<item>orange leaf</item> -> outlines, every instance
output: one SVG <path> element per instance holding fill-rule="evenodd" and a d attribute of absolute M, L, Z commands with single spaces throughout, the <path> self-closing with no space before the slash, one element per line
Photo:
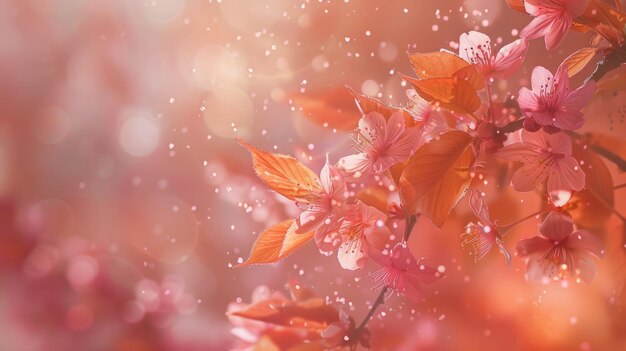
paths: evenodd
<path fill-rule="evenodd" d="M 587 65 L 593 58 L 597 52 L 598 48 L 589 47 L 580 49 L 569 56 L 565 59 L 563 63 L 567 69 L 569 77 L 572 77 L 584 69 Z"/>
<path fill-rule="evenodd" d="M 403 78 L 412 84 L 421 97 L 430 102 L 437 102 L 443 108 L 459 113 L 471 115 L 481 107 L 481 100 L 476 91 L 469 83 L 457 77 L 443 78 L 435 78 L 418 80 L 410 77 L 404 76 Z"/>
<path fill-rule="evenodd" d="M 377 112 L 384 116 L 387 120 L 394 112 L 402 112 L 405 118 L 405 126 L 408 127 L 414 126 L 415 122 L 412 116 L 404 109 L 391 107 L 386 105 L 380 101 L 374 98 L 361 94 L 357 92 L 352 88 L 348 86 L 347 88 L 353 96 L 359 110 L 364 115 L 370 112 Z"/>
<path fill-rule="evenodd" d="M 479 91 L 485 88 L 485 81 L 482 75 L 478 71 L 475 65 L 470 65 L 466 67 L 459 70 L 453 74 L 453 77 L 457 77 L 462 80 L 466 81 L 468 83 L 477 91 Z"/>
<path fill-rule="evenodd" d="M 481 90 L 484 86 L 484 80 L 474 65 L 471 64 L 455 54 L 448 51 L 443 50 L 438 52 L 409 54 L 409 59 L 415 72 L 420 79 L 455 77 L 465 80 L 476 90 Z"/>
<path fill-rule="evenodd" d="M 257 149 L 251 145 L 240 140 L 238 140 L 240 144 L 248 149 L 252 155 L 253 161 L 253 166 L 258 177 L 268 185 L 272 189 L 282 195 L 291 200 L 306 200 L 316 196 L 316 194 L 322 191 L 318 177 L 314 172 L 291 156 L 270 153 Z"/>
<path fill-rule="evenodd" d="M 614 204 L 614 193 L 613 180 L 609 170 L 601 157 L 594 152 L 589 147 L 584 148 L 577 143 L 573 143 L 573 156 L 579 161 L 581 161 L 581 167 L 586 175 L 586 182 L 585 189 L 574 194 L 566 206 L 566 208 L 578 225 L 585 227 L 597 227 L 603 225 L 612 215 L 612 208 Z"/>
<path fill-rule="evenodd" d="M 235 267 L 245 266 L 253 264 L 257 264 L 272 263 L 281 260 L 289 255 L 313 238 L 314 233 L 298 234 L 295 233 L 296 228 L 293 218 L 277 224 L 273 226 L 261 233 L 253 245 L 249 258 L 244 262 Z"/>
<path fill-rule="evenodd" d="M 353 96 L 342 87 L 316 92 L 308 92 L 304 94 L 298 93 L 291 94 L 289 97 L 292 99 L 295 106 L 301 109 L 305 117 L 311 121 L 319 125 L 326 125 L 331 128 L 343 131 L 353 131 L 362 115 L 353 107 Z"/>
<path fill-rule="evenodd" d="M 471 146 L 472 138 L 469 134 L 459 131 L 450 131 L 423 145 L 409 161 L 400 179 L 400 193 L 405 204 L 409 210 L 427 215 L 437 227 L 442 227 L 451 210 L 466 192 L 471 181 L 470 169 L 475 159 L 474 151 Z"/>
<path fill-rule="evenodd" d="M 508 6 L 512 9 L 518 12 L 523 13 L 527 13 L 524 4 L 524 0 L 506 0 Z"/>
<path fill-rule="evenodd" d="M 574 24 L 579 24 L 588 27 L 593 28 L 596 32 L 600 34 L 615 46 L 620 46 L 623 41 L 623 36 L 622 32 L 626 23 L 626 15 L 613 7 L 603 0 L 588 0 L 585 12 L 574 20 Z"/>
<path fill-rule="evenodd" d="M 244 318 L 292 328 L 303 328 L 309 330 L 322 330 L 332 323 L 338 321 L 339 317 L 338 312 L 334 307 L 327 305 L 324 299 L 319 297 L 313 298 L 298 302 L 285 299 L 275 298 L 266 299 L 252 304 L 242 310 L 230 313 L 232 315 Z"/>
<path fill-rule="evenodd" d="M 387 187 L 375 186 L 371 186 L 359 191 L 356 195 L 355 198 L 368 205 L 376 208 L 382 212 L 387 212 L 388 200 L 390 193 L 389 189 Z"/>

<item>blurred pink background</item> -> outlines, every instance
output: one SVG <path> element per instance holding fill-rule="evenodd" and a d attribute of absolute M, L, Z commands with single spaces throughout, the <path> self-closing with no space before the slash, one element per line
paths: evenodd
<path fill-rule="evenodd" d="M 0 0 L 0 307 L 0 350 L 229 350 L 234 340 L 224 311 L 232 300 L 249 301 L 251 292 L 259 283 L 283 291 L 288 278 L 296 278 L 360 321 L 367 311 L 365 302 L 376 298 L 365 272 L 341 271 L 334 256 L 321 256 L 313 243 L 279 264 L 233 269 L 246 256 L 259 231 L 294 215 L 297 209 L 271 192 L 254 176 L 248 153 L 235 142 L 239 137 L 261 148 L 294 155 L 318 172 L 328 151 L 333 162 L 350 150 L 349 133 L 320 123 L 327 113 L 331 122 L 358 112 L 343 85 L 395 104 L 406 100 L 399 73 L 412 74 L 405 52 L 426 52 L 444 48 L 454 51 L 460 34 L 476 28 L 506 44 L 530 21 L 499 0 L 447 1 L 247 1 L 239 0 L 71 1 Z M 613 217 L 601 231 L 608 252 L 593 284 L 539 285 L 525 282 L 523 261 L 515 256 L 510 270 L 496 253 L 476 264 L 460 249 L 460 234 L 471 216 L 464 200 L 441 231 L 422 218 L 409 245 L 431 265 L 444 267 L 447 277 L 429 288 L 427 302 L 414 306 L 394 295 L 372 322 L 374 350 L 626 350 L 626 268 L 621 223 Z M 548 54 L 540 41 L 533 40 L 525 66 L 514 78 L 497 86 L 497 94 L 514 93 L 527 82 L 533 65 L 541 64 L 552 69 L 590 37 L 586 34 L 570 33 L 565 44 Z M 539 196 L 495 188 L 495 182 L 486 188 L 494 217 L 506 223 L 538 210 Z M 535 235 L 538 221 L 531 220 L 514 230 L 514 240 Z M 617 210 L 626 212 L 624 196 L 617 192 Z M 616 185 L 626 179 L 611 165 Z M 623 124 L 611 134 L 623 139 Z M 604 129 L 601 119 L 588 128 Z"/>

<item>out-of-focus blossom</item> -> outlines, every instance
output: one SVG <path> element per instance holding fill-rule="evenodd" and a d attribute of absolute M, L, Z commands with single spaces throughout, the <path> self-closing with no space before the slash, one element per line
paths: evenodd
<path fill-rule="evenodd" d="M 572 91 L 569 88 L 569 79 L 566 68 L 562 65 L 557 70 L 555 75 L 543 67 L 539 66 L 535 67 L 532 73 L 532 90 L 525 87 L 521 88 L 518 95 L 518 101 L 521 111 L 527 118 L 531 118 L 537 124 L 544 127 L 548 132 L 555 132 L 560 129 L 573 130 L 581 128 L 584 123 L 582 110 L 590 101 L 595 90 L 595 83 L 591 81 Z"/>
<path fill-rule="evenodd" d="M 525 0 L 524 4 L 526 12 L 535 17 L 520 33 L 520 37 L 531 39 L 545 37 L 545 45 L 548 50 L 552 50 L 563 41 L 575 18 L 583 14 L 587 4 L 587 0 Z"/>
<path fill-rule="evenodd" d="M 297 349 L 303 345 L 316 346 L 313 350 L 321 350 L 327 341 L 322 334 L 332 325 L 336 325 L 340 321 L 339 312 L 322 298 L 316 296 L 297 282 L 292 280 L 289 284 L 290 298 L 278 292 L 272 292 L 265 286 L 257 287 L 252 296 L 252 303 L 248 304 L 236 303 L 229 305 L 227 314 L 233 327 L 232 332 L 239 340 L 236 350 L 260 350 L 264 349 L 279 350 L 286 350 Z"/>
<path fill-rule="evenodd" d="M 419 95 L 414 89 L 407 89 L 406 94 L 409 100 L 407 106 L 407 110 L 416 121 L 420 122 L 422 131 L 420 143 L 425 143 L 431 140 L 437 136 L 443 133 L 451 128 L 450 124 L 454 125 L 456 117 L 451 113 L 435 106 L 421 97 Z"/>
<path fill-rule="evenodd" d="M 388 288 L 404 295 L 415 304 L 422 299 L 422 285 L 426 284 L 430 284 L 441 278 L 442 274 L 436 269 L 425 265 L 416 260 L 405 243 L 397 243 L 392 250 L 385 253 L 373 255 L 373 259 L 383 267 L 372 274 L 374 283 Z"/>
<path fill-rule="evenodd" d="M 344 178 L 341 174 L 334 166 L 330 165 L 327 157 L 326 163 L 320 173 L 320 181 L 322 192 L 313 198 L 312 202 L 301 202 L 297 203 L 305 210 L 296 218 L 295 222 L 298 228 L 295 232 L 300 234 L 315 231 L 324 232 L 335 224 L 339 218 L 341 209 L 346 200 L 346 184 Z"/>
<path fill-rule="evenodd" d="M 557 206 L 563 206 L 569 199 L 573 191 L 581 191 L 585 185 L 585 174 L 580 167 L 576 159 L 572 156 L 572 142 L 569 136 L 562 132 L 554 134 L 548 134 L 542 131 L 530 132 L 522 129 L 521 134 L 522 142 L 511 144 L 501 149 L 496 155 L 513 161 L 523 162 L 523 166 L 516 171 L 511 180 L 514 190 L 522 192 L 533 191 L 547 179 L 547 190 L 552 202 Z"/>
<path fill-rule="evenodd" d="M 405 122 L 403 114 L 399 112 L 392 114 L 387 121 L 383 115 L 377 112 L 370 112 L 360 119 L 357 131 L 357 147 L 360 153 L 340 158 L 338 165 L 340 169 L 356 179 L 364 175 L 381 173 L 395 164 L 406 160 L 413 154 L 420 140 L 420 130 L 416 128 L 405 128 Z"/>
<path fill-rule="evenodd" d="M 496 225 L 491 220 L 489 214 L 489 210 L 480 191 L 476 189 L 470 190 L 469 203 L 471 210 L 478 219 L 477 223 L 470 222 L 466 227 L 466 232 L 461 235 L 462 239 L 461 246 L 467 250 L 476 262 L 483 258 L 491 249 L 496 243 L 500 251 L 504 256 L 508 265 L 510 265 L 511 257 L 509 251 L 504 247 L 504 243 Z"/>
<path fill-rule="evenodd" d="M 341 265 L 344 269 L 355 270 L 363 267 L 371 252 L 379 252 L 389 247 L 391 239 L 391 232 L 385 224 L 388 216 L 379 210 L 360 201 L 358 201 L 347 211 L 339 230 L 342 239 L 342 243 L 338 252 L 338 258 Z"/>
<path fill-rule="evenodd" d="M 574 225 L 570 217 L 557 212 L 551 212 L 539 228 L 539 235 L 529 239 L 521 240 L 516 247 L 518 255 L 527 257 L 527 279 L 536 281 L 545 277 L 556 280 L 563 278 L 565 271 L 572 277 L 581 279 L 588 283 L 592 281 L 595 274 L 595 269 L 592 257 L 600 258 L 604 256 L 603 245 L 599 239 L 586 230 L 580 230 L 574 231 Z"/>
<path fill-rule="evenodd" d="M 489 84 L 492 83 L 494 78 L 506 78 L 517 71 L 523 63 L 528 47 L 527 41 L 523 38 L 502 47 L 495 56 L 491 52 L 491 39 L 485 34 L 475 31 L 471 31 L 468 33 L 464 33 L 460 36 L 459 47 L 459 56 L 472 64 L 476 64 Z"/>
<path fill-rule="evenodd" d="M 339 313 L 339 321 L 330 324 L 321 334 L 326 341 L 325 345 L 328 349 L 335 350 L 353 348 L 359 344 L 367 348 L 370 348 L 369 341 L 371 334 L 368 328 L 357 331 L 354 319 L 342 309 Z"/>

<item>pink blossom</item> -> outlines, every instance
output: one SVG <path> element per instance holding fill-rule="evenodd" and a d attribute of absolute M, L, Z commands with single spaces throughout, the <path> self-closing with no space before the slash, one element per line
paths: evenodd
<path fill-rule="evenodd" d="M 518 95 L 518 101 L 521 111 L 528 118 L 532 118 L 538 125 L 568 130 L 575 130 L 581 128 L 584 123 L 582 109 L 590 102 L 595 90 L 595 83 L 591 81 L 572 91 L 569 90 L 569 78 L 564 65 L 558 68 L 555 76 L 544 67 L 538 66 L 533 70 L 531 79 L 532 83 L 532 90 L 525 87 L 521 88 Z"/>
<path fill-rule="evenodd" d="M 442 277 L 442 274 L 434 268 L 421 264 L 410 252 L 405 243 L 397 243 L 391 251 L 386 254 L 379 254 L 373 255 L 373 259 L 383 267 L 372 274 L 374 282 L 404 295 L 411 301 L 415 303 L 419 302 L 423 296 L 422 291 L 422 285 L 432 283 Z"/>
<path fill-rule="evenodd" d="M 573 191 L 581 191 L 585 185 L 585 175 L 575 158 L 571 156 L 572 152 L 572 140 L 564 133 L 548 134 L 542 131 L 532 132 L 521 130 L 521 142 L 512 144 L 501 149 L 496 155 L 513 161 L 523 162 L 523 166 L 515 172 L 512 178 L 512 184 L 515 191 L 525 192 L 534 190 L 547 179 L 547 190 L 552 202 L 557 206 L 563 206 L 569 199 Z"/>
<path fill-rule="evenodd" d="M 338 251 L 338 258 L 342 268 L 352 270 L 363 268 L 367 259 L 372 252 L 378 252 L 390 247 L 391 237 L 391 233 L 385 224 L 387 220 L 387 216 L 379 210 L 358 200 L 346 213 L 340 226 L 339 232 L 342 242 Z"/>
<path fill-rule="evenodd" d="M 299 234 L 315 231 L 321 234 L 325 232 L 334 225 L 341 216 L 341 208 L 345 203 L 347 196 L 345 179 L 339 171 L 333 166 L 329 164 L 328 155 L 327 156 L 326 163 L 320 173 L 320 183 L 322 188 L 322 192 L 314 196 L 312 201 L 305 201 L 298 202 L 298 205 L 305 210 L 296 218 L 295 222 L 298 228 L 295 232 Z"/>
<path fill-rule="evenodd" d="M 565 271 L 572 277 L 580 278 L 587 283 L 591 282 L 595 274 L 595 270 L 592 255 L 601 259 L 604 255 L 603 245 L 599 239 L 586 230 L 580 230 L 574 231 L 574 226 L 570 217 L 557 212 L 551 212 L 539 228 L 539 235 L 529 239 L 521 240 L 516 247 L 518 255 L 527 257 L 527 280 L 540 280 L 545 277 L 556 280 L 564 277 Z"/>
<path fill-rule="evenodd" d="M 522 38 L 502 47 L 495 56 L 491 52 L 491 39 L 486 35 L 476 31 L 461 34 L 459 45 L 459 55 L 469 63 L 476 64 L 489 83 L 493 82 L 493 78 L 505 78 L 509 76 L 519 69 L 523 62 L 528 48 L 528 44 L 526 40 Z"/>
<path fill-rule="evenodd" d="M 419 95 L 414 89 L 407 89 L 406 94 L 409 100 L 407 106 L 407 110 L 416 121 L 421 123 L 421 139 L 419 144 L 427 142 L 450 129 L 456 122 L 456 117 L 450 112 L 435 106 L 421 97 Z"/>
<path fill-rule="evenodd" d="M 406 160 L 413 154 L 420 140 L 420 130 L 416 128 L 405 128 L 404 115 L 400 112 L 396 112 L 386 121 L 382 114 L 375 112 L 370 112 L 360 119 L 357 131 L 357 146 L 360 153 L 344 157 L 339 160 L 338 166 L 342 171 L 346 172 L 354 178 L 359 178 L 363 175 L 372 174 L 380 174 L 395 164 Z"/>
<path fill-rule="evenodd" d="M 488 208 L 480 191 L 476 189 L 471 189 L 469 196 L 469 205 L 474 214 L 478 219 L 477 223 L 470 222 L 466 227 L 466 232 L 462 234 L 462 247 L 470 252 L 476 262 L 485 256 L 490 251 L 495 243 L 501 252 L 505 257 L 508 266 L 510 265 L 511 257 L 508 251 L 504 246 L 504 243 L 496 225 L 490 220 Z"/>
<path fill-rule="evenodd" d="M 575 18 L 583 14 L 586 8 L 587 0 L 525 0 L 524 5 L 527 13 L 535 17 L 520 33 L 521 37 L 529 39 L 539 38 L 545 35 L 545 45 L 548 50 L 552 50 L 561 43 L 572 25 Z"/>

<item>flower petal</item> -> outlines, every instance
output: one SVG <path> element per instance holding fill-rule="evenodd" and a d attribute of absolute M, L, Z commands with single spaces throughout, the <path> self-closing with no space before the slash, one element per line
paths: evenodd
<path fill-rule="evenodd" d="M 520 67 L 525 57 L 528 47 L 528 43 L 526 39 L 522 38 L 515 41 L 502 47 L 496 56 L 494 63 L 494 70 L 501 72 L 503 78 L 511 74 Z"/>
<path fill-rule="evenodd" d="M 340 264 L 342 268 L 349 270 L 355 270 L 363 268 L 366 260 L 368 256 L 367 253 L 367 245 L 365 241 L 361 238 L 357 238 L 346 241 L 342 243 L 338 250 L 338 259 Z"/>
<path fill-rule="evenodd" d="M 459 42 L 459 56 L 469 63 L 481 65 L 485 63 L 490 63 L 491 57 L 491 41 L 488 35 L 475 31 L 469 31 L 471 32 L 461 34 Z"/>
<path fill-rule="evenodd" d="M 338 168 L 356 178 L 357 178 L 368 173 L 372 166 L 372 161 L 363 153 L 353 155 L 345 156 L 338 161 Z"/>
<path fill-rule="evenodd" d="M 598 258 L 602 258 L 604 255 L 604 247 L 601 240 L 596 236 L 586 230 L 580 230 L 573 233 L 568 239 L 566 244 L 569 249 L 573 250 L 577 250 L 582 252 L 586 252 L 591 254 Z"/>
<path fill-rule="evenodd" d="M 499 150 L 495 155 L 512 161 L 522 162 L 526 163 L 531 162 L 537 158 L 540 154 L 541 150 L 537 147 L 529 143 L 520 142 L 518 143 L 510 144 Z"/>
<path fill-rule="evenodd" d="M 543 108 L 538 98 L 537 94 L 525 87 L 522 87 L 519 92 L 517 99 L 520 109 L 525 116 L 529 117 L 533 116 L 533 112 L 536 111 L 542 110 Z"/>
<path fill-rule="evenodd" d="M 545 68 L 541 66 L 536 66 L 533 70 L 531 76 L 532 91 L 539 96 L 545 88 L 550 92 L 554 78 L 551 72 Z"/>
<path fill-rule="evenodd" d="M 385 119 L 383 115 L 377 112 L 373 111 L 368 113 L 359 120 L 358 127 L 360 134 L 364 137 L 370 142 L 378 138 L 383 138 L 385 134 L 386 124 Z"/>
<path fill-rule="evenodd" d="M 525 165 L 516 171 L 513 176 L 511 180 L 513 187 L 516 191 L 522 192 L 526 192 L 535 190 L 539 184 L 543 183 L 548 175 L 546 168 L 537 162 L 533 162 Z"/>
<path fill-rule="evenodd" d="M 552 18 L 548 15 L 541 15 L 536 17 L 524 28 L 522 30 L 519 35 L 523 38 L 532 39 L 541 37 L 545 35 L 549 30 L 552 23 Z"/>
<path fill-rule="evenodd" d="M 570 217 L 567 216 L 558 212 L 550 212 L 541 225 L 539 229 L 540 233 L 545 237 L 550 240 L 554 241 L 559 242 L 565 239 L 570 236 L 573 230 L 573 223 Z"/>
<path fill-rule="evenodd" d="M 568 156 L 572 154 L 572 140 L 566 133 L 560 132 L 559 133 L 551 134 L 543 133 L 546 139 L 547 143 L 549 147 L 549 151 L 556 154 L 562 154 Z"/>
<path fill-rule="evenodd" d="M 517 243 L 516 248 L 518 255 L 523 256 L 527 256 L 535 254 L 542 254 L 551 248 L 552 244 L 548 240 L 540 236 L 536 236 L 531 238 L 521 240 Z"/>
<path fill-rule="evenodd" d="M 573 18 L 568 13 L 564 13 L 559 16 L 552 17 L 551 24 L 548 31 L 545 34 L 545 45 L 547 50 L 551 50 L 557 47 L 561 43 L 562 43 L 573 22 Z"/>
<path fill-rule="evenodd" d="M 402 112 L 396 112 L 391 115 L 386 123 L 384 131 L 384 145 L 391 145 L 395 144 L 396 140 L 404 133 L 405 129 L 405 123 L 404 116 Z"/>
<path fill-rule="evenodd" d="M 575 90 L 570 92 L 569 93 L 563 102 L 564 108 L 568 111 L 578 111 L 582 109 L 588 105 L 592 98 L 596 90 L 596 85 L 594 81 L 589 81 Z"/>
<path fill-rule="evenodd" d="M 581 169 L 574 157 L 568 156 L 555 161 L 554 166 L 554 172 L 549 177 L 547 186 L 547 190 L 550 196 L 555 196 L 558 198 L 563 198 L 561 204 L 554 204 L 560 206 L 564 205 L 569 200 L 569 196 L 562 197 L 564 196 L 563 192 L 569 192 L 571 197 L 572 190 L 581 191 L 585 185 L 585 174 Z"/>

